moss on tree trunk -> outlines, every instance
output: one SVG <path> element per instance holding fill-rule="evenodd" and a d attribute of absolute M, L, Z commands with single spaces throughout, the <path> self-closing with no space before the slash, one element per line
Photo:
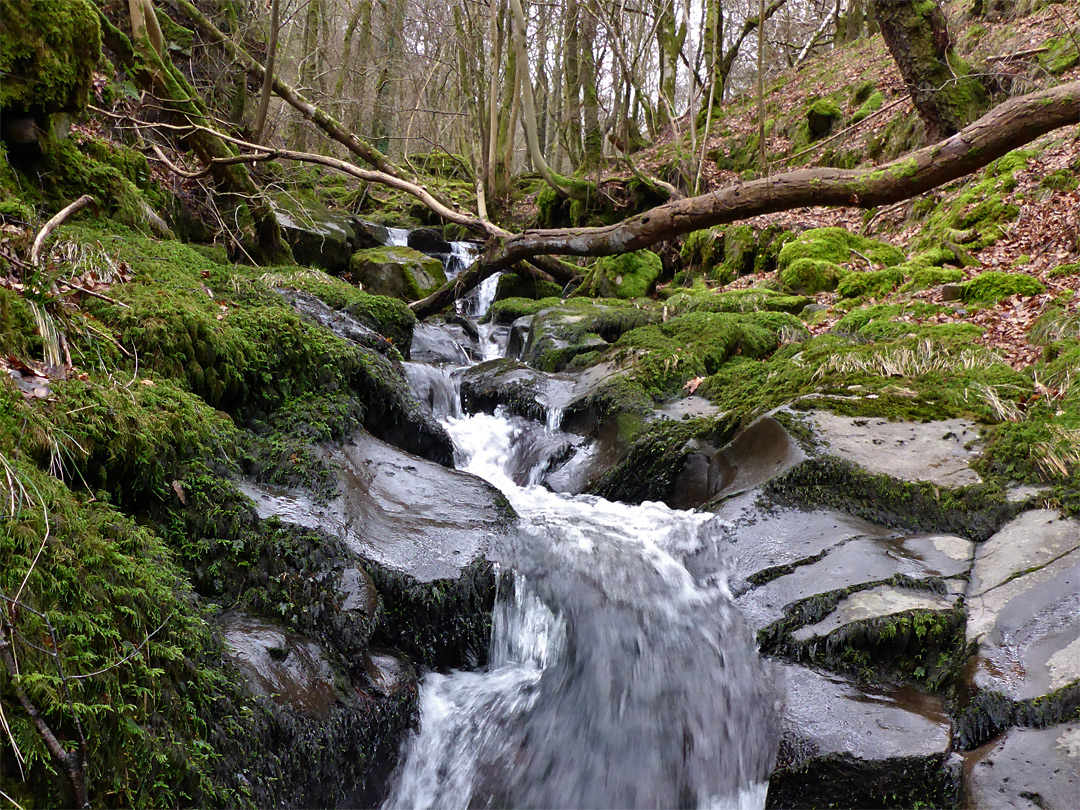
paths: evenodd
<path fill-rule="evenodd" d="M 987 101 L 986 91 L 977 79 L 968 76 L 968 68 L 953 48 L 944 14 L 938 0 L 873 0 L 877 20 L 886 43 L 904 79 L 918 113 L 926 128 L 928 139 L 932 141 L 954 134 L 975 118 Z"/>

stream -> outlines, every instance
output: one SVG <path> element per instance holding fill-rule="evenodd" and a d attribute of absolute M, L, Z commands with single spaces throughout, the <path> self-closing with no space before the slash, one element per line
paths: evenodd
<path fill-rule="evenodd" d="M 586 495 L 556 494 L 538 483 L 568 439 L 579 454 L 591 452 L 588 443 L 560 432 L 560 411 L 548 406 L 546 424 L 503 415 L 464 414 L 458 390 L 462 365 L 406 363 L 409 381 L 454 438 L 456 465 L 498 486 L 520 516 L 517 530 L 504 546 L 491 551 L 500 572 L 488 663 L 481 671 L 428 672 L 421 682 L 419 729 L 406 739 L 384 808 L 561 807 L 670 807 L 759 808 L 764 805 L 768 775 L 773 762 L 782 692 L 729 593 L 720 519 L 711 514 L 674 510 L 658 502 L 631 506 Z M 498 279 L 493 277 L 459 305 L 457 314 L 476 319 L 490 306 Z M 491 327 L 480 325 L 479 351 L 461 351 L 462 362 L 500 356 L 503 342 Z M 468 263 L 467 247 L 458 242 L 445 261 L 449 275 Z M 687 561 L 703 554 L 716 564 L 687 566 Z"/>

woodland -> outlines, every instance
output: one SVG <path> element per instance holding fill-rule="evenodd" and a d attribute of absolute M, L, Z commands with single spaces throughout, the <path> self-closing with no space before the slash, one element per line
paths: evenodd
<path fill-rule="evenodd" d="M 460 306 L 487 282 L 496 299 L 481 320 L 520 352 L 461 384 L 466 411 L 503 409 L 533 420 L 548 378 L 574 379 L 564 424 L 608 455 L 576 489 L 616 502 L 718 511 L 727 495 L 716 479 L 717 454 L 763 418 L 775 418 L 818 467 L 796 466 L 766 492 L 779 503 L 829 507 L 891 528 L 954 535 L 988 549 L 1011 522 L 1037 511 L 1061 526 L 1053 559 L 1021 556 L 1005 583 L 1042 575 L 1080 549 L 1080 6 L 1071 0 L 464 0 L 4 0 L 0 8 L 0 800 L 7 806 L 368 806 L 382 802 L 402 739 L 417 726 L 422 673 L 484 666 L 498 571 L 484 555 L 432 582 L 367 557 L 329 529 L 264 515 L 248 484 L 302 491 L 323 506 L 343 497 L 340 451 L 358 431 L 452 471 L 456 448 L 403 369 L 425 329 L 477 331 Z M 912 771 L 899 754 L 842 778 L 828 759 L 776 761 L 768 806 L 957 806 L 977 795 L 972 767 L 951 764 L 1023 730 L 1073 728 L 1080 714 L 1080 665 L 1022 696 L 972 675 L 985 653 L 966 600 L 877 617 L 819 647 L 792 639 L 859 588 L 889 584 L 934 592 L 979 579 L 968 571 L 908 582 L 903 571 L 786 605 L 783 618 L 753 630 L 762 653 L 844 674 L 856 683 L 909 686 L 939 702 L 950 741 Z M 800 418 L 815 413 L 916 425 L 968 419 L 974 479 L 945 485 L 833 461 Z M 267 667 L 319 645 L 328 675 L 290 703 L 253 681 L 235 653 L 253 621 L 273 628 Z M 512 532 L 513 510 L 500 495 L 485 505 L 492 526 Z M 808 556 L 754 573 L 748 589 L 819 558 Z M 666 423 L 655 415 L 677 401 L 709 409 Z M 470 262 L 451 278 L 446 258 L 463 244 Z M 685 494 L 699 456 L 712 477 Z M 1066 618 L 1038 637 L 1070 632 Z"/>

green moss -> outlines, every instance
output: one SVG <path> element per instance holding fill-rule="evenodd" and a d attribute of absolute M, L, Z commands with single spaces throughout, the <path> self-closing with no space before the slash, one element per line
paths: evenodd
<path fill-rule="evenodd" d="M 582 296 L 629 299 L 644 297 L 651 291 L 662 271 L 662 262 L 659 256 L 651 251 L 643 250 L 630 253 L 599 258 L 586 276 L 574 295 Z"/>
<path fill-rule="evenodd" d="M 963 271 L 956 268 L 932 267 L 921 267 L 913 272 L 909 280 L 900 288 L 900 292 L 908 292 L 932 288 L 947 284 L 957 283 L 963 279 Z"/>
<path fill-rule="evenodd" d="M 887 268 L 882 270 L 850 273 L 840 280 L 837 289 L 841 299 L 862 298 L 880 298 L 896 289 L 904 280 L 904 276 L 900 268 Z"/>
<path fill-rule="evenodd" d="M 810 140 L 817 140 L 829 134 L 835 125 L 841 118 L 842 112 L 838 103 L 830 97 L 814 101 L 807 109 L 806 119 L 809 130 Z"/>
<path fill-rule="evenodd" d="M 507 298 L 494 303 L 488 313 L 487 317 L 492 323 L 507 325 L 521 317 L 534 314 L 548 308 L 558 306 L 561 301 L 557 298 L 551 297 L 537 300 L 529 298 Z"/>
<path fill-rule="evenodd" d="M 51 0 L 47 4 L 30 0 L 6 0 L 0 7 L 0 103 L 0 110 L 43 113 L 80 111 L 86 106 L 92 73 L 100 57 L 101 34 L 96 10 L 88 0 Z"/>
<path fill-rule="evenodd" d="M 1005 273 L 998 271 L 986 271 L 961 286 L 961 297 L 965 302 L 972 303 L 991 304 L 1001 299 L 1017 295 L 1027 296 L 1036 295 L 1045 291 L 1045 287 L 1037 280 L 1030 276 L 1020 273 Z"/>
<path fill-rule="evenodd" d="M 1074 263 L 1059 265 L 1051 270 L 1050 270 L 1048 275 L 1053 278 L 1058 278 L 1073 275 L 1080 275 L 1080 263 Z"/>
<path fill-rule="evenodd" d="M 282 267 L 258 277 L 260 281 L 270 287 L 281 287 L 301 291 L 317 297 L 329 306 L 346 312 L 388 339 L 404 354 L 408 352 L 416 319 L 412 312 L 403 301 L 385 296 L 369 294 L 343 280 L 316 269 Z"/>
<path fill-rule="evenodd" d="M 1048 40 L 1046 44 L 1050 51 L 1040 55 L 1039 60 L 1043 68 L 1053 75 L 1059 75 L 1073 68 L 1080 62 L 1080 49 L 1076 46 L 1075 41 L 1071 36 L 1064 36 Z"/>
<path fill-rule="evenodd" d="M 853 115 L 851 120 L 852 124 L 860 122 L 881 108 L 884 102 L 884 96 L 879 92 L 875 91 L 865 100 Z"/>
<path fill-rule="evenodd" d="M 384 246 L 356 251 L 350 258 L 349 271 L 353 279 L 371 293 L 412 301 L 418 300 L 440 288 L 446 283 L 446 278 L 440 261 L 411 248 L 403 246 Z"/>
<path fill-rule="evenodd" d="M 1040 183 L 1040 187 L 1060 191 L 1068 191 L 1075 190 L 1080 184 L 1080 179 L 1077 178 L 1074 172 L 1068 169 L 1060 169 L 1043 177 Z"/>
<path fill-rule="evenodd" d="M 516 273 L 510 272 L 502 274 L 499 278 L 495 297 L 496 301 L 511 298 L 542 299 L 561 296 L 562 289 L 559 285 L 545 280 L 536 278 L 526 273 Z"/>
<path fill-rule="evenodd" d="M 812 295 L 814 293 L 836 289 L 840 281 L 849 271 L 832 262 L 808 258 L 800 258 L 792 261 L 780 271 L 779 278 L 781 289 L 788 292 Z"/>
<path fill-rule="evenodd" d="M 778 259 L 778 268 L 782 271 L 800 259 L 810 259 L 838 264 L 860 259 L 855 250 L 873 263 L 888 267 L 898 265 L 904 261 L 905 257 L 902 251 L 895 247 L 848 231 L 842 228 L 830 227 L 809 230 L 801 234 L 792 241 L 787 242 L 780 251 Z"/>
<path fill-rule="evenodd" d="M 689 291 L 679 291 L 668 297 L 665 303 L 670 313 L 677 315 L 695 311 L 708 312 L 740 312 L 773 311 L 796 314 L 803 310 L 813 300 L 802 296 L 789 295 L 773 290 L 755 287 L 715 292 L 704 289 Z"/>

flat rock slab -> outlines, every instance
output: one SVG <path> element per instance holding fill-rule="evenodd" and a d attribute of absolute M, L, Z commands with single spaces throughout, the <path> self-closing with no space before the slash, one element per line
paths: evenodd
<path fill-rule="evenodd" d="M 738 600 L 752 626 L 758 631 L 782 618 L 785 607 L 814 596 L 861 585 L 884 582 L 900 574 L 915 581 L 934 578 L 949 579 L 964 575 L 970 566 L 970 552 L 958 553 L 962 545 L 971 543 L 960 538 L 938 535 L 893 535 L 889 536 L 856 537 L 826 552 L 821 558 L 807 564 L 795 566 L 790 572 L 769 581 L 740 596 Z"/>
<path fill-rule="evenodd" d="M 766 807 L 804 807 L 845 806 L 868 807 L 911 806 L 919 802 L 932 806 L 952 805 L 959 783 L 959 759 L 950 754 L 950 725 L 941 702 L 910 687 L 866 689 L 838 676 L 828 675 L 801 666 L 785 665 L 779 668 L 787 675 L 788 693 L 776 770 L 771 779 Z"/>
<path fill-rule="evenodd" d="M 977 597 L 1019 575 L 1038 569 L 1080 547 L 1080 521 L 1065 518 L 1060 512 L 1048 510 L 1032 510 L 1023 513 L 1011 521 L 979 547 L 971 577 L 969 597 Z"/>
<path fill-rule="evenodd" d="M 466 567 L 484 558 L 493 540 L 503 535 L 512 514 L 498 490 L 475 475 L 445 467 L 406 453 L 360 430 L 347 444 L 330 452 L 330 459 L 339 467 L 342 495 L 327 504 L 320 504 L 305 493 L 243 482 L 241 489 L 254 500 L 261 518 L 273 516 L 308 528 L 324 530 L 343 539 L 360 557 L 423 582 L 457 578 Z"/>
<path fill-rule="evenodd" d="M 976 426 L 972 423 L 956 419 L 925 423 L 893 422 L 878 418 L 857 418 L 840 416 L 824 411 L 815 411 L 808 416 L 820 442 L 828 444 L 828 452 L 874 473 L 885 474 L 907 481 L 928 481 L 942 486 L 953 487 L 979 483 L 981 479 L 968 465 L 980 456 L 978 451 L 965 449 L 967 445 L 978 440 L 979 436 Z"/>
<path fill-rule="evenodd" d="M 794 641 L 803 642 L 827 636 L 837 630 L 854 623 L 871 621 L 910 611 L 951 611 L 957 606 L 962 590 L 946 597 L 928 592 L 890 586 L 881 586 L 857 592 L 846 597 L 821 621 L 801 628 L 792 633 Z"/>
<path fill-rule="evenodd" d="M 228 646 L 228 655 L 246 677 L 253 692 L 268 697 L 279 705 L 292 708 L 307 716 L 326 718 L 338 697 L 333 671 L 321 646 L 317 643 L 264 620 L 237 613 L 224 615 L 221 621 L 221 628 Z"/>
<path fill-rule="evenodd" d="M 1041 729 L 1012 729 L 1001 738 L 969 753 L 965 758 L 963 770 L 963 807 L 973 810 L 1002 810 L 1018 808 L 1037 808 L 1041 810 L 1072 810 L 1080 804 L 1080 725 L 1073 723 Z"/>
<path fill-rule="evenodd" d="M 977 651 L 968 669 L 969 703 L 958 722 L 958 734 L 963 745 L 979 744 L 998 731 L 1012 724 L 1039 726 L 1065 719 L 1080 706 L 1080 548 L 1031 572 L 1015 577 L 968 599 L 967 641 L 977 643 Z"/>

